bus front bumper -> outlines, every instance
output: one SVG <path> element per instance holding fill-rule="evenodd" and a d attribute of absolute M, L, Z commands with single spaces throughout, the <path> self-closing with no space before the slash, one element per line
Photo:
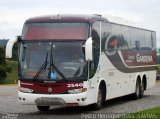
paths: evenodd
<path fill-rule="evenodd" d="M 53 94 L 55 95 L 49 94 L 41 94 L 25 93 L 19 92 L 19 100 L 21 104 L 29 105 L 46 106 L 62 106 L 60 107 L 67 106 L 85 106 L 90 104 L 86 101 L 88 100 L 87 98 L 87 94 L 86 92 L 74 94 Z"/>

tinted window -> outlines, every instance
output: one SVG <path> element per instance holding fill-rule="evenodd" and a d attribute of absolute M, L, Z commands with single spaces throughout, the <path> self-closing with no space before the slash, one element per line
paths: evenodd
<path fill-rule="evenodd" d="M 145 37 L 144 30 L 138 29 L 138 39 L 137 40 L 139 43 L 140 51 L 143 47 L 147 47 L 145 45 Z"/>
<path fill-rule="evenodd" d="M 23 39 L 28 40 L 42 40 L 59 39 L 86 39 L 88 37 L 88 33 L 89 25 L 86 23 L 31 23 L 29 24 L 24 26 L 23 35 Z"/>
<path fill-rule="evenodd" d="M 151 50 L 152 49 L 151 46 L 151 32 L 149 31 L 145 31 L 145 40 L 144 41 L 146 42 L 142 43 L 145 45 L 140 49 L 145 50 Z"/>
<path fill-rule="evenodd" d="M 133 28 L 130 28 L 130 43 L 131 49 L 137 49 L 135 48 L 139 46 L 137 46 L 138 44 L 137 33 L 137 29 Z"/>
<path fill-rule="evenodd" d="M 112 25 L 112 34 L 120 34 L 121 33 L 120 26 L 121 25 L 113 24 Z"/>
<path fill-rule="evenodd" d="M 93 60 L 94 61 L 90 62 L 90 78 L 92 78 L 94 76 L 97 69 L 99 60 L 100 52 L 100 22 L 95 22 L 96 23 L 93 23 L 92 28 L 92 32 L 91 36 L 92 34 L 93 44 Z"/>
<path fill-rule="evenodd" d="M 129 42 L 130 38 L 130 31 L 129 27 L 123 26 L 121 26 L 122 38 L 121 49 L 125 49 L 123 50 L 128 49 L 130 48 L 128 47 L 131 47 Z"/>
<path fill-rule="evenodd" d="M 110 23 L 102 23 L 101 29 L 102 28 L 101 32 L 102 40 L 102 45 L 101 48 L 103 52 L 105 48 L 106 50 L 105 45 L 108 38 L 111 34 L 111 32 L 112 28 Z"/>
<path fill-rule="evenodd" d="M 155 32 L 151 32 L 151 41 L 152 49 L 154 49 L 155 51 L 156 47 L 156 33 Z"/>

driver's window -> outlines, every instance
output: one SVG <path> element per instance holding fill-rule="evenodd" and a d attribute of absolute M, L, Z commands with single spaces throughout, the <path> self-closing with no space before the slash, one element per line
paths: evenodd
<path fill-rule="evenodd" d="M 92 28 L 92 32 L 91 32 L 93 43 L 93 61 L 90 62 L 90 72 L 88 73 L 90 73 L 89 77 L 92 78 L 94 76 L 98 66 L 100 53 L 100 22 L 95 22 L 94 24 L 93 22 Z"/>

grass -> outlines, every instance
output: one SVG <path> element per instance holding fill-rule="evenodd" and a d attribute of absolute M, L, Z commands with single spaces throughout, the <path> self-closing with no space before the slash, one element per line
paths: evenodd
<path fill-rule="evenodd" d="M 11 73 L 7 73 L 7 77 L 1 80 L 0 79 L 0 84 L 13 84 L 17 83 L 18 75 L 18 62 L 14 61 L 7 60 L 6 63 L 7 61 L 7 65 L 12 67 L 12 72 Z"/>
<path fill-rule="evenodd" d="M 160 119 L 160 107 L 155 107 L 157 108 L 154 108 L 146 110 L 131 114 L 127 114 L 122 116 L 119 118 L 117 119 Z"/>

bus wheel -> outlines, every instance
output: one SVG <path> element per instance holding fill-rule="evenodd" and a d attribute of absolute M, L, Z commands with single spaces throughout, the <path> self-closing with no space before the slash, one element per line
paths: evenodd
<path fill-rule="evenodd" d="M 144 84 L 145 86 L 144 81 L 142 81 L 142 83 L 140 87 L 140 93 L 139 98 L 142 98 L 144 93 Z"/>
<path fill-rule="evenodd" d="M 37 106 L 38 110 L 41 111 L 49 111 L 50 106 Z"/>
<path fill-rule="evenodd" d="M 103 97 L 103 92 L 101 88 L 99 88 L 98 93 L 97 100 L 97 104 L 96 102 L 93 106 L 95 107 L 93 108 L 97 110 L 102 108 L 103 100 L 104 102 Z"/>
<path fill-rule="evenodd" d="M 140 98 L 140 82 L 137 80 L 136 84 L 135 93 L 133 93 L 133 99 L 137 100 L 138 99 Z"/>

